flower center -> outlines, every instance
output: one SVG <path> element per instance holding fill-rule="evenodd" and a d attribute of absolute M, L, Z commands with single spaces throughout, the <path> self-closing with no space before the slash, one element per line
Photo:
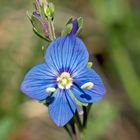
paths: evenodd
<path fill-rule="evenodd" d="M 65 89 L 63 88 L 70 89 L 71 85 L 72 87 L 73 80 L 69 73 L 67 72 L 62 72 L 64 73 L 60 73 L 62 74 L 57 78 L 58 86 L 60 89 Z"/>

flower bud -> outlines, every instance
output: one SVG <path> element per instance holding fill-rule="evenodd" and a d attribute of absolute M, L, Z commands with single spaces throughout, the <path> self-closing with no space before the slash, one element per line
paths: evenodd
<path fill-rule="evenodd" d="M 69 18 L 64 29 L 62 33 L 62 35 L 78 35 L 81 31 L 83 27 L 83 18 L 79 17 L 81 18 L 74 19 L 73 21 L 73 18 Z"/>
<path fill-rule="evenodd" d="M 92 68 L 93 64 L 92 62 L 88 62 L 87 67 L 88 68 Z"/>
<path fill-rule="evenodd" d="M 44 10 L 45 16 L 49 19 L 53 20 L 54 16 L 55 8 L 53 3 L 47 3 L 49 4 L 44 6 Z"/>

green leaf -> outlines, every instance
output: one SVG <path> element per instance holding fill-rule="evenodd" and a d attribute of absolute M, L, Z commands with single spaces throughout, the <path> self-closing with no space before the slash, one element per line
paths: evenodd
<path fill-rule="evenodd" d="M 69 34 L 71 32 L 72 28 L 72 24 L 68 24 L 68 26 L 67 24 L 62 32 L 62 36 L 65 35 Z"/>

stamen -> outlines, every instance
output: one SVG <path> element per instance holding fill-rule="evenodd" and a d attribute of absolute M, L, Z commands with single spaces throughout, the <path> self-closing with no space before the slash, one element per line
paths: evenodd
<path fill-rule="evenodd" d="M 56 88 L 52 87 L 48 87 L 50 88 L 46 88 L 46 92 L 50 93 L 54 93 L 56 90 Z"/>
<path fill-rule="evenodd" d="M 71 76 L 68 72 L 62 72 L 64 73 L 60 73 L 62 74 L 58 77 L 57 78 L 58 87 L 61 89 L 70 89 L 70 88 L 72 85 L 73 80 Z"/>
<path fill-rule="evenodd" d="M 88 82 L 84 84 L 80 87 L 83 89 L 90 89 L 94 87 L 94 83 L 90 82 Z"/>

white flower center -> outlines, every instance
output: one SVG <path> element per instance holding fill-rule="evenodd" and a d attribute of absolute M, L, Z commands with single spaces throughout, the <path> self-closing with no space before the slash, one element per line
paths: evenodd
<path fill-rule="evenodd" d="M 72 87 L 73 80 L 69 73 L 67 72 L 62 72 L 64 73 L 60 73 L 62 74 L 57 78 L 58 86 L 60 89 L 65 89 L 63 88 L 70 89 L 71 85 Z"/>

